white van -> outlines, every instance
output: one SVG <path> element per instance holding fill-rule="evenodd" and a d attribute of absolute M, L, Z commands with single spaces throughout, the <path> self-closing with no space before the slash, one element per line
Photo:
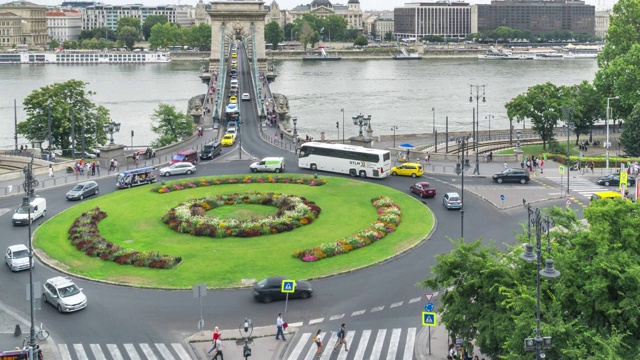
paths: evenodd
<path fill-rule="evenodd" d="M 238 85 L 238 80 L 236 79 L 232 79 L 230 83 L 231 88 L 232 87 L 236 87 L 237 89 Z"/>
<path fill-rule="evenodd" d="M 33 199 L 30 203 L 30 207 L 31 211 L 30 218 L 31 222 L 41 217 L 45 217 L 46 213 L 46 198 L 37 198 Z M 29 213 L 21 205 L 15 212 L 12 218 L 13 225 L 27 225 L 29 222 Z"/>
<path fill-rule="evenodd" d="M 285 168 L 285 163 L 283 157 L 267 157 L 258 162 L 255 162 L 250 165 L 250 170 L 255 173 L 258 172 L 275 172 L 277 173 L 284 172 Z"/>

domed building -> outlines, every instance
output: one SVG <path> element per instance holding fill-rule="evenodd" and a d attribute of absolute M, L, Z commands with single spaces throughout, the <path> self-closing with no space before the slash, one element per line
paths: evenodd
<path fill-rule="evenodd" d="M 347 23 L 347 27 L 353 29 L 363 29 L 363 11 L 361 10 L 359 0 L 348 0 L 347 4 L 332 4 L 330 0 L 313 0 L 309 5 L 299 5 L 290 10 L 289 13 L 294 21 L 297 19 L 302 18 L 304 14 L 311 14 L 320 18 L 326 18 L 331 15 L 335 15 L 343 17 Z"/>

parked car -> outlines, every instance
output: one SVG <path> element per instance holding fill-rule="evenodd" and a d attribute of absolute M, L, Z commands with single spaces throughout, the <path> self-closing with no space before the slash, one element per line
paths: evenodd
<path fill-rule="evenodd" d="M 423 168 L 420 164 L 414 163 L 408 163 L 408 162 L 401 165 L 394 167 L 390 170 L 391 175 L 396 175 L 416 177 L 421 176 L 424 172 Z"/>
<path fill-rule="evenodd" d="M 29 250 L 26 245 L 20 244 L 9 246 L 5 254 L 5 261 L 11 270 L 12 271 L 17 271 L 29 269 L 29 265 L 30 261 L 29 256 Z M 35 263 L 35 259 L 32 265 L 32 268 Z"/>
<path fill-rule="evenodd" d="M 461 209 L 462 207 L 462 201 L 460 195 L 456 192 L 449 192 L 451 193 L 446 193 L 443 197 L 443 205 L 448 209 Z"/>
<path fill-rule="evenodd" d="M 99 188 L 98 184 L 94 181 L 86 181 L 77 184 L 69 191 L 66 194 L 66 198 L 69 200 L 82 200 L 86 197 L 92 195 L 99 195 Z"/>
<path fill-rule="evenodd" d="M 60 313 L 67 312 L 71 312 L 83 309 L 87 306 L 87 299 L 81 288 L 79 288 L 69 277 L 58 276 L 47 280 L 43 285 L 43 291 L 42 298 L 44 303 L 48 303 L 55 307 Z"/>
<path fill-rule="evenodd" d="M 427 197 L 432 198 L 436 196 L 436 190 L 435 188 L 431 188 L 430 183 L 426 182 L 419 182 L 410 186 L 410 191 L 417 194 L 422 198 Z"/>
<path fill-rule="evenodd" d="M 524 184 L 530 181 L 530 176 L 528 172 L 523 169 L 518 169 L 510 168 L 503 171 L 492 176 L 493 180 L 498 183 L 509 182 L 518 182 Z"/>
<path fill-rule="evenodd" d="M 167 167 L 161 168 L 158 173 L 162 176 L 168 176 L 181 174 L 185 174 L 189 175 L 192 173 L 196 172 L 196 166 L 189 162 L 180 162 L 171 165 Z"/>
<path fill-rule="evenodd" d="M 221 142 L 222 146 L 232 146 L 235 142 L 235 135 L 231 134 L 225 134 Z"/>
<path fill-rule="evenodd" d="M 610 175 L 599 177 L 596 181 L 597 184 L 607 186 L 619 186 L 620 182 L 620 174 L 610 174 Z M 628 176 L 627 183 L 627 188 L 631 186 L 634 186 L 636 182 L 635 178 L 631 176 Z"/>
<path fill-rule="evenodd" d="M 273 276 L 253 284 L 253 293 L 256 300 L 268 303 L 274 300 L 282 300 L 286 298 L 286 294 L 281 292 L 282 286 L 282 281 L 290 279 L 290 278 L 283 276 Z M 295 293 L 289 293 L 289 298 L 297 298 L 306 299 L 312 296 L 312 287 L 310 283 L 306 281 L 296 281 Z"/>
<path fill-rule="evenodd" d="M 241 98 L 242 98 L 243 101 L 247 101 L 251 99 L 250 94 L 248 93 L 243 93 Z"/>

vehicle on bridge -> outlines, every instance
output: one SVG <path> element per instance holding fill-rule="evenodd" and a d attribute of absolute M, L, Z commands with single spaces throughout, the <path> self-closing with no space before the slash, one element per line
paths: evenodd
<path fill-rule="evenodd" d="M 133 186 L 148 184 L 156 182 L 156 167 L 146 167 L 124 171 L 118 174 L 116 181 L 116 187 L 121 189 L 125 188 L 129 188 Z"/>
<path fill-rule="evenodd" d="M 234 145 L 235 141 L 235 135 L 231 134 L 225 134 L 221 141 L 222 146 L 227 147 L 225 146 L 230 146 Z"/>
<path fill-rule="evenodd" d="M 353 176 L 380 178 L 385 178 L 390 174 L 391 164 L 391 156 L 389 151 L 342 144 L 332 144 L 313 142 L 307 142 L 302 145 L 299 150 L 299 159 L 298 166 L 301 168 L 306 168 L 314 171 L 318 170 L 346 174 Z"/>

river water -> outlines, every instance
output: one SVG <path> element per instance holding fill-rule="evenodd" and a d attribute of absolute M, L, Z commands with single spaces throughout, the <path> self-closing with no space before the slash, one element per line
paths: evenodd
<path fill-rule="evenodd" d="M 471 130 L 472 109 L 476 106 L 476 100 L 469 102 L 470 84 L 485 85 L 485 103 L 480 99 L 479 107 L 480 131 L 490 128 L 486 117 L 492 114 L 491 129 L 508 129 L 508 121 L 504 104 L 533 85 L 550 81 L 558 85 L 570 85 L 593 80 L 597 67 L 596 60 L 536 61 L 483 61 L 469 59 L 431 59 L 418 61 L 368 60 L 353 60 L 334 62 L 304 62 L 297 60 L 277 62 L 278 76 L 271 89 L 288 97 L 292 116 L 298 117 L 298 134 L 320 138 L 320 132 L 325 132 L 328 138 L 337 138 L 336 120 L 342 128 L 342 108 L 344 108 L 346 137 L 356 134 L 358 130 L 350 118 L 359 114 L 371 115 L 374 134 L 392 134 L 391 126 L 397 126 L 396 134 L 431 132 L 433 127 L 433 108 L 435 108 L 435 123 L 439 132 L 444 132 L 445 116 L 449 117 L 449 130 Z M 0 65 L 0 138 L 0 149 L 13 148 L 13 98 L 18 100 L 18 122 L 25 120 L 22 102 L 29 93 L 43 86 L 73 78 L 88 82 L 87 88 L 97 93 L 91 98 L 94 102 L 109 109 L 114 121 L 122 123 L 121 132 L 114 135 L 116 142 L 129 145 L 131 130 L 135 130 L 134 145 L 148 144 L 157 136 L 150 130 L 152 113 L 160 103 L 175 105 L 179 111 L 186 111 L 188 99 L 206 90 L 198 77 L 200 64 L 196 62 L 174 62 L 167 64 L 123 65 Z"/>

